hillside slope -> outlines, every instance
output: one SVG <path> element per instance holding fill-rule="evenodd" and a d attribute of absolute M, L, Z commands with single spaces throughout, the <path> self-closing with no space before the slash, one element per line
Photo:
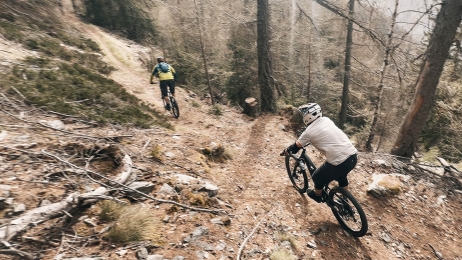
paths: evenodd
<path fill-rule="evenodd" d="M 106 259 L 135 259 L 139 248 L 146 247 L 151 255 L 160 255 L 167 259 L 227 259 L 235 259 L 242 249 L 241 259 L 269 259 L 273 251 L 287 249 L 301 259 L 461 259 L 462 216 L 459 210 L 462 200 L 461 188 L 455 179 L 403 163 L 388 155 L 360 153 L 358 166 L 350 175 L 351 190 L 364 207 L 369 221 L 369 233 L 361 238 L 354 238 L 343 231 L 326 205 L 313 202 L 304 194 L 297 194 L 287 177 L 283 159 L 278 153 L 297 138 L 287 128 L 290 112 L 282 112 L 278 115 L 263 115 L 256 119 L 248 118 L 236 107 L 221 106 L 224 115 L 216 116 L 211 113 L 209 100 L 189 92 L 186 86 L 178 86 L 177 94 L 181 115 L 178 120 L 165 112 L 175 130 L 155 128 L 145 130 L 113 126 L 93 127 L 72 117 L 43 112 L 26 106 L 21 102 L 0 97 L 2 112 L 0 142 L 0 182 L 3 190 L 8 190 L 7 198 L 13 198 L 15 205 L 24 204 L 26 211 L 38 207 L 43 201 L 58 202 L 74 191 L 86 192 L 99 186 L 81 172 L 72 171 L 70 166 L 44 155 L 50 153 L 69 160 L 81 157 L 82 167 L 112 176 L 119 165 L 103 158 L 100 152 L 115 146 L 131 158 L 135 180 L 154 184 L 154 190 L 149 193 L 152 197 L 188 203 L 187 194 L 169 195 L 162 191 L 165 183 L 184 191 L 189 189 L 177 184 L 172 176 L 182 174 L 205 180 L 218 187 L 218 199 L 198 206 L 205 207 L 222 208 L 224 212 L 217 214 L 186 209 L 179 207 L 173 210 L 171 204 L 143 198 L 134 199 L 135 203 L 154 209 L 154 215 L 163 220 L 159 229 L 164 241 L 160 247 L 143 243 L 127 244 L 110 243 L 102 239 L 107 224 L 98 220 L 95 206 L 80 212 L 62 214 L 57 218 L 35 224 L 7 243 L 3 243 L 4 249 L 21 250 L 39 259 L 61 259 L 96 256 Z M 121 84 L 130 92 L 159 110 L 163 110 L 158 85 L 148 85 L 149 74 L 142 62 L 149 49 L 110 34 L 93 25 L 84 23 L 73 15 L 71 1 L 63 1 L 62 19 L 80 30 L 82 34 L 98 43 L 103 52 L 103 60 L 118 69 L 108 76 Z M 407 174 L 397 194 L 377 198 L 366 193 L 374 174 Z M 203 155 L 203 149 L 212 149 L 223 146 L 232 159 L 220 162 Z M 25 50 L 10 43 L 8 59 L 22 58 Z M 194 243 L 184 241 L 199 228 L 205 230 Z M 2 227 L 19 216 L 3 214 Z M 309 149 L 317 165 L 322 161 L 322 156 L 316 151 Z M 57 120 L 65 124 L 53 129 L 43 126 L 49 124 Z M 1 259 L 21 259 L 14 255 Z M 91 219 L 94 226 L 88 224 L 85 219 Z M 283 239 L 283 233 L 291 239 Z M 68 214 L 74 215 L 69 221 Z"/>

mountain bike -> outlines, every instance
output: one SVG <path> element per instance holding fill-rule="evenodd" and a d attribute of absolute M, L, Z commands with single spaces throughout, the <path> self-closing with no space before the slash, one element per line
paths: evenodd
<path fill-rule="evenodd" d="M 343 229 L 355 237 L 363 237 L 367 232 L 368 228 L 368 224 L 366 216 L 361 206 L 353 195 L 347 190 L 341 187 L 336 186 L 330 187 L 327 183 L 323 189 L 324 189 L 322 202 L 327 204 L 331 209 L 335 217 Z M 285 162 L 288 175 L 295 189 L 300 193 L 305 193 L 308 189 L 311 178 L 316 169 L 316 167 L 306 152 L 306 147 L 311 143 L 309 143 L 302 148 L 302 154 L 298 157 L 290 152 L 285 157 Z M 283 156 L 286 154 L 282 153 L 279 155 Z M 307 174 L 307 169 L 309 173 L 309 177 Z M 314 183 L 311 184 L 314 188 Z"/>
<path fill-rule="evenodd" d="M 174 117 L 177 118 L 179 118 L 180 114 L 178 105 L 175 98 L 171 93 L 169 87 L 167 87 L 167 94 L 169 99 L 170 107 Z M 165 99 L 162 99 L 164 104 L 164 106 L 165 108 L 167 104 L 165 100 Z"/>

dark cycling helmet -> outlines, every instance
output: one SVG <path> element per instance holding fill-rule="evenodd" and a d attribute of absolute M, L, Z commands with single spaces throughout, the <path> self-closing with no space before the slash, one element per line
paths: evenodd
<path fill-rule="evenodd" d="M 304 123 L 307 125 L 309 124 L 318 118 L 322 117 L 322 111 L 320 106 L 316 103 L 309 103 L 298 107 L 298 111 L 302 114 Z"/>
<path fill-rule="evenodd" d="M 158 63 L 163 62 L 164 62 L 164 58 L 161 56 L 160 55 L 157 59 L 157 61 Z"/>

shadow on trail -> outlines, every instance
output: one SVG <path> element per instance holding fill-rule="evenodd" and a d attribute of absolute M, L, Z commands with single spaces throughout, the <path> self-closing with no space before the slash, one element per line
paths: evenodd
<path fill-rule="evenodd" d="M 368 236 L 357 238 L 350 235 L 345 231 L 341 227 L 338 223 L 330 221 L 319 221 L 316 227 L 307 228 L 314 237 L 314 242 L 316 245 L 316 249 L 320 250 L 323 259 L 357 259 L 372 260 L 372 258 L 369 254 L 369 250 L 366 239 Z"/>
<path fill-rule="evenodd" d="M 259 118 L 255 119 L 254 123 L 252 126 L 252 130 L 250 134 L 249 138 L 246 143 L 247 150 L 246 153 L 248 155 L 253 155 L 259 153 L 260 153 L 264 143 L 263 138 L 265 136 L 261 135 L 265 132 L 265 128 L 268 121 L 266 117 L 264 116 L 260 116 Z"/>
<path fill-rule="evenodd" d="M 369 254 L 370 249 L 367 244 L 367 239 L 370 235 L 359 238 L 353 237 L 342 228 L 335 218 L 330 208 L 323 203 L 319 204 L 310 199 L 305 193 L 301 194 L 295 190 L 293 186 L 287 185 L 280 191 L 288 199 L 285 207 L 287 211 L 291 213 L 295 221 L 300 223 L 303 230 L 311 234 L 312 240 L 308 246 L 315 244 L 315 248 L 311 250 L 320 250 L 322 259 L 353 259 L 370 260 L 374 259 Z"/>

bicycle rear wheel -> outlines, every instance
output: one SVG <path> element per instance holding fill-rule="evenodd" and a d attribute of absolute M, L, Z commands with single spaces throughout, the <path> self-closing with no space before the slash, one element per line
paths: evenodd
<path fill-rule="evenodd" d="M 355 237 L 359 237 L 363 236 L 367 233 L 368 229 L 368 224 L 365 213 L 360 205 L 352 194 L 348 191 L 343 188 L 339 187 L 335 187 L 329 191 L 329 195 L 328 204 L 331 208 L 332 212 L 339 223 L 348 233 Z"/>
<path fill-rule="evenodd" d="M 176 98 L 170 97 L 171 105 L 172 112 L 175 118 L 178 118 L 180 115 L 179 108 L 177 103 L 175 99 Z"/>
<path fill-rule="evenodd" d="M 294 187 L 299 193 L 303 193 L 307 191 L 308 187 L 308 179 L 306 171 L 301 168 L 299 162 L 289 155 L 287 155 L 285 159 L 285 161 L 287 172 L 292 183 Z"/>

